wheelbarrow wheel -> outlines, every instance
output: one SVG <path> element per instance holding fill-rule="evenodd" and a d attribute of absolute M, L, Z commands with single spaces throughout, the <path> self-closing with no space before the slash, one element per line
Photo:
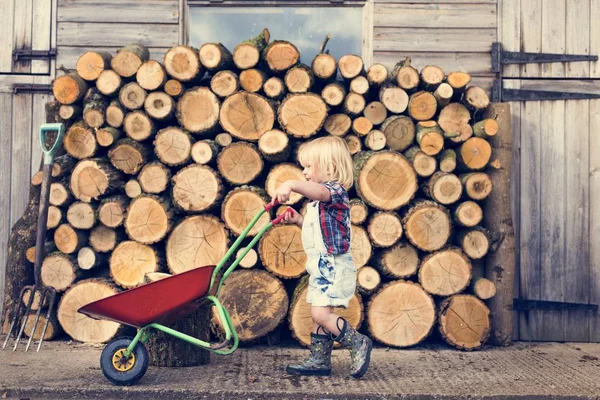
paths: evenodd
<path fill-rule="evenodd" d="M 115 385 L 124 386 L 132 385 L 139 381 L 144 375 L 147 370 L 149 360 L 148 353 L 143 343 L 138 342 L 129 358 L 124 357 L 127 348 L 134 339 L 131 337 L 119 337 L 109 342 L 102 351 L 100 362 L 102 371 L 105 377 Z"/>

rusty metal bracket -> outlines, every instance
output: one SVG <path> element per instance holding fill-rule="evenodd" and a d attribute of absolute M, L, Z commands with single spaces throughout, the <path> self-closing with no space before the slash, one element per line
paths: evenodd
<path fill-rule="evenodd" d="M 48 84 L 14 84 L 12 88 L 14 94 L 25 93 L 52 93 L 52 85 Z"/>
<path fill-rule="evenodd" d="M 47 59 L 49 60 L 56 57 L 57 54 L 56 49 L 44 50 L 35 50 L 24 48 L 26 49 L 17 49 L 13 50 L 13 60 L 16 62 L 25 60 L 42 59 Z"/>
<path fill-rule="evenodd" d="M 573 303 L 539 300 L 528 300 L 515 298 L 513 301 L 513 310 L 517 311 L 540 310 L 569 310 L 592 311 L 596 312 L 598 309 L 598 304 Z"/>

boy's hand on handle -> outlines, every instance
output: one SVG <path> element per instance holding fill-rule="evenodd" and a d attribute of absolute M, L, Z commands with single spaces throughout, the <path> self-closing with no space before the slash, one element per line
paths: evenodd
<path fill-rule="evenodd" d="M 292 191 L 292 186 L 291 181 L 287 181 L 285 182 L 279 186 L 275 193 L 274 197 L 278 200 L 280 204 L 286 203 L 289 199 Z"/>
<path fill-rule="evenodd" d="M 287 224 L 293 224 L 300 225 L 301 227 L 303 220 L 303 216 L 291 207 L 288 207 L 283 222 Z"/>

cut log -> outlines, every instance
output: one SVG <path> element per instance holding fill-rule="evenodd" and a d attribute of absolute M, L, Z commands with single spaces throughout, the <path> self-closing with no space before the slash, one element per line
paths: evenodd
<path fill-rule="evenodd" d="M 229 70 L 219 72 L 212 77 L 210 84 L 211 90 L 218 96 L 223 98 L 227 97 L 231 95 L 239 90 L 239 79 L 238 75 L 234 72 Z"/>
<path fill-rule="evenodd" d="M 125 192 L 128 197 L 133 199 L 141 195 L 143 192 L 139 183 L 136 179 L 130 179 L 125 185 Z"/>
<path fill-rule="evenodd" d="M 281 40 L 276 40 L 267 45 L 263 51 L 262 56 L 267 68 L 274 74 L 281 74 L 293 67 L 299 62 L 300 57 L 300 53 L 297 47 L 290 42 Z"/>
<path fill-rule="evenodd" d="M 379 272 L 375 269 L 369 266 L 364 266 L 357 271 L 357 288 L 360 293 L 364 295 L 370 295 L 376 291 L 379 287 L 381 282 L 381 278 Z"/>
<path fill-rule="evenodd" d="M 132 288 L 144 283 L 145 274 L 151 272 L 158 272 L 160 267 L 160 258 L 156 251 L 153 247 L 132 241 L 124 241 L 117 246 L 112 253 L 110 260 L 110 273 L 111 277 L 116 284 L 124 288 Z"/>
<path fill-rule="evenodd" d="M 62 119 L 65 120 L 71 120 L 71 119 L 75 120 L 79 118 L 82 114 L 82 107 L 78 105 L 62 105 L 59 110 L 59 114 Z"/>
<path fill-rule="evenodd" d="M 262 88 L 268 77 L 266 73 L 262 70 L 255 68 L 251 68 L 253 69 L 242 70 L 239 76 L 239 82 L 242 89 L 246 91 L 251 93 L 255 93 L 259 92 Z"/>
<path fill-rule="evenodd" d="M 214 131 L 218 127 L 219 117 L 219 112 L 220 104 L 218 98 L 208 88 L 202 87 L 197 87 L 185 92 L 178 101 L 177 106 L 177 118 L 181 126 L 192 133 L 201 134 L 208 134 Z M 221 112 L 226 112 L 224 107 Z"/>
<path fill-rule="evenodd" d="M 450 85 L 446 83 L 441 83 L 437 88 L 434 93 L 434 97 L 437 99 L 438 109 L 441 109 L 447 105 L 451 101 L 453 94 L 453 90 Z"/>
<path fill-rule="evenodd" d="M 76 65 L 76 70 L 80 77 L 88 81 L 95 81 L 99 76 L 102 71 L 110 68 L 112 56 L 110 53 L 103 51 L 89 51 L 82 54 L 78 59 Z"/>
<path fill-rule="evenodd" d="M 99 199 L 100 196 L 112 193 L 122 187 L 123 182 L 121 178 L 121 174 L 104 159 L 97 158 L 95 159 L 89 159 L 80 161 L 73 170 L 70 180 L 70 185 L 72 193 L 77 199 L 86 202 Z"/>
<path fill-rule="evenodd" d="M 263 86 L 263 90 L 266 96 L 271 99 L 276 100 L 281 100 L 287 93 L 285 85 L 282 79 L 276 77 L 272 77 L 267 79 Z"/>
<path fill-rule="evenodd" d="M 411 277 L 416 274 L 420 263 L 419 255 L 415 247 L 412 246 L 408 243 L 401 241 L 393 246 L 378 253 L 374 260 L 374 264 L 383 275 L 389 278 L 394 279 Z"/>
<path fill-rule="evenodd" d="M 335 58 L 331 55 L 327 53 L 320 53 L 312 60 L 311 68 L 313 72 L 315 77 L 320 80 L 325 81 L 335 77 L 335 73 L 337 72 L 337 62 Z"/>
<path fill-rule="evenodd" d="M 366 221 L 367 217 L 368 217 L 369 213 L 368 209 L 365 203 L 361 200 L 357 198 L 350 199 L 350 219 L 352 224 L 359 225 Z"/>
<path fill-rule="evenodd" d="M 145 274 L 144 279 L 144 283 L 150 283 L 158 281 L 172 276 L 171 274 L 160 272 L 150 272 Z"/>
<path fill-rule="evenodd" d="M 418 70 L 411 65 L 411 60 L 409 57 L 405 57 L 403 60 L 397 63 L 392 73 L 392 77 L 396 82 L 398 86 L 408 92 L 416 90 L 419 85 L 420 81 L 420 75 Z"/>
<path fill-rule="evenodd" d="M 46 313 L 42 312 L 40 315 L 34 332 L 34 325 L 36 321 L 36 312 L 31 312 L 28 317 L 23 333 L 28 337 L 33 336 L 33 340 L 40 340 L 43 333 L 44 337 L 43 340 L 48 341 L 53 340 L 63 332 L 58 321 L 55 314 L 51 314 L 49 318 L 46 318 Z M 43 331 L 45 326 L 45 332 Z M 30 334 L 33 331 L 33 335 Z"/>
<path fill-rule="evenodd" d="M 386 136 L 382 131 L 378 130 L 371 130 L 367 135 L 365 139 L 365 145 L 369 150 L 376 151 L 382 150 L 386 145 Z"/>
<path fill-rule="evenodd" d="M 80 269 L 85 270 L 89 270 L 97 268 L 102 268 L 107 266 L 105 254 L 97 253 L 90 247 L 84 247 L 79 250 L 77 257 L 77 263 Z"/>
<path fill-rule="evenodd" d="M 99 91 L 103 94 L 107 96 L 111 96 L 118 92 L 123 85 L 123 81 L 120 75 L 112 69 L 108 69 L 101 72 L 96 82 L 96 86 Z"/>
<path fill-rule="evenodd" d="M 348 145 L 349 151 L 352 156 L 362 151 L 362 143 L 359 137 L 353 134 L 349 134 L 344 137 L 344 139 Z"/>
<path fill-rule="evenodd" d="M 458 231 L 455 236 L 455 243 L 460 246 L 466 255 L 473 260 L 482 259 L 488 252 L 490 245 L 489 235 L 482 227 L 473 227 L 475 228 Z"/>
<path fill-rule="evenodd" d="M 90 204 L 82 202 L 76 202 L 69 206 L 67 213 L 67 220 L 74 228 L 79 229 L 88 230 L 92 228 L 96 223 L 96 212 L 94 207 Z"/>
<path fill-rule="evenodd" d="M 341 105 L 344 100 L 346 96 L 346 89 L 342 84 L 337 82 L 333 82 L 324 87 L 321 92 L 321 96 L 327 105 L 334 107 Z"/>
<path fill-rule="evenodd" d="M 278 225 L 266 232 L 260 240 L 258 250 L 262 265 L 264 265 L 265 269 L 277 276 L 286 279 L 297 278 L 306 272 L 305 266 L 307 258 L 302 243 L 300 226 L 292 225 Z"/>
<path fill-rule="evenodd" d="M 155 137 L 154 144 L 155 153 L 161 162 L 169 166 L 179 166 L 187 163 L 191 157 L 192 141 L 190 134 L 179 127 L 168 127 L 159 131 Z"/>
<path fill-rule="evenodd" d="M 95 88 L 90 88 L 83 101 L 83 119 L 86 125 L 91 128 L 98 128 L 104 124 L 105 120 L 105 115 L 107 104 L 106 98 Z"/>
<path fill-rule="evenodd" d="M 365 73 L 364 69 L 364 65 L 363 61 L 361 57 L 357 55 L 350 54 L 342 56 L 339 60 L 338 66 L 341 76 L 345 79 L 350 80 L 360 75 Z"/>
<path fill-rule="evenodd" d="M 185 89 L 185 88 L 184 84 L 179 81 L 175 79 L 170 79 L 165 82 L 163 90 L 170 96 L 174 98 L 178 98 L 184 93 Z"/>
<path fill-rule="evenodd" d="M 87 343 L 102 343 L 107 342 L 116 336 L 119 330 L 120 324 L 112 321 L 93 319 L 77 312 L 79 308 L 90 303 L 100 300 L 118 293 L 118 289 L 112 282 L 102 279 L 88 279 L 77 283 L 70 288 L 66 292 L 62 297 L 58 306 L 57 315 L 60 325 L 68 335 L 75 340 Z"/>
<path fill-rule="evenodd" d="M 62 224 L 54 231 L 54 241 L 58 250 L 66 254 L 73 254 L 86 245 L 88 241 L 89 232 L 75 229 L 69 224 Z"/>
<path fill-rule="evenodd" d="M 350 92 L 352 93 L 348 93 L 344 99 L 343 106 L 343 111 L 351 116 L 357 116 L 361 114 L 366 106 L 366 102 L 365 97 L 361 95 L 356 93 Z"/>
<path fill-rule="evenodd" d="M 469 109 L 475 112 L 479 112 L 485 110 L 489 106 L 490 102 L 489 96 L 485 90 L 480 87 L 476 86 L 470 86 L 465 92 L 463 98 L 463 104 Z"/>
<path fill-rule="evenodd" d="M 118 140 L 122 137 L 122 131 L 112 127 L 104 127 L 96 131 L 96 139 L 99 146 L 106 147 L 110 147 Z"/>
<path fill-rule="evenodd" d="M 426 154 L 432 156 L 437 155 L 442 150 L 444 143 L 444 138 L 441 130 L 435 121 L 422 121 L 416 124 L 416 138 L 420 148 Z"/>
<path fill-rule="evenodd" d="M 434 92 L 441 83 L 443 82 L 445 75 L 442 69 L 437 66 L 429 65 L 422 68 L 420 75 L 421 82 L 426 91 Z"/>
<path fill-rule="evenodd" d="M 108 228 L 103 225 L 99 225 L 91 230 L 89 238 L 89 244 L 94 251 L 104 253 L 112 251 L 115 247 L 117 242 L 117 234 L 115 230 Z"/>
<path fill-rule="evenodd" d="M 462 143 L 471 137 L 473 133 L 473 130 L 469 122 L 471 118 L 469 111 L 462 105 L 458 103 L 451 103 L 441 110 L 437 121 L 439 125 L 446 134 L 454 135 L 458 133 L 458 135 L 449 139 L 455 143 Z"/>
<path fill-rule="evenodd" d="M 141 170 L 138 176 L 138 181 L 143 191 L 150 194 L 158 194 L 163 192 L 168 188 L 171 176 L 171 172 L 165 165 L 158 161 L 154 161 L 145 165 Z"/>
<path fill-rule="evenodd" d="M 402 237 L 403 231 L 401 220 L 399 216 L 392 212 L 375 212 L 370 218 L 367 228 L 369 236 L 373 245 L 377 247 L 389 247 L 393 245 Z"/>
<path fill-rule="evenodd" d="M 384 104 L 378 101 L 374 101 L 367 104 L 363 112 L 365 117 L 374 125 L 379 125 L 384 122 L 387 117 L 387 109 Z"/>
<path fill-rule="evenodd" d="M 114 228 L 121 226 L 123 224 L 129 200 L 126 196 L 119 195 L 118 196 L 114 196 L 103 199 L 101 204 L 98 208 L 98 219 L 105 227 Z"/>
<path fill-rule="evenodd" d="M 483 217 L 483 213 L 482 209 L 478 204 L 473 201 L 465 201 L 457 206 L 453 212 L 454 220 L 458 225 L 466 227 L 473 227 L 477 225 L 482 221 Z"/>
<path fill-rule="evenodd" d="M 71 72 L 55 79 L 52 86 L 54 96 L 57 101 L 62 104 L 68 105 L 76 103 L 83 99 L 88 89 L 88 86 L 85 80 L 80 77 L 77 73 Z"/>
<path fill-rule="evenodd" d="M 456 202 L 461 198 L 463 189 L 461 181 L 456 175 L 439 171 L 431 177 L 423 187 L 424 193 L 432 199 L 441 204 L 446 205 L 452 204 Z"/>
<path fill-rule="evenodd" d="M 307 66 L 303 64 L 299 64 L 289 69 L 286 74 L 284 78 L 284 82 L 286 86 L 290 93 L 305 93 L 309 91 L 312 87 L 314 83 L 314 75 L 311 69 Z"/>
<path fill-rule="evenodd" d="M 109 105 L 106 110 L 106 123 L 110 126 L 114 128 L 118 128 L 122 126 L 125 118 L 125 113 L 124 109 L 117 99 L 113 99 Z"/>
<path fill-rule="evenodd" d="M 53 229 L 57 227 L 62 223 L 63 215 L 62 210 L 59 208 L 55 206 L 50 205 L 48 211 L 47 228 L 49 229 Z"/>
<path fill-rule="evenodd" d="M 419 282 L 426 291 L 431 294 L 441 296 L 450 296 L 461 292 L 468 287 L 471 278 L 472 264 L 464 253 L 458 249 L 454 248 L 448 248 L 433 253 L 423 259 L 419 271 Z"/>
<path fill-rule="evenodd" d="M 487 300 L 495 296 L 496 292 L 496 288 L 495 284 L 491 281 L 485 278 L 479 278 L 474 280 L 471 284 L 471 289 L 474 294 L 478 297 L 483 300 Z"/>
<path fill-rule="evenodd" d="M 174 274 L 184 272 L 198 267 L 217 264 L 225 254 L 228 248 L 228 235 L 223 223 L 218 218 L 208 215 L 189 216 L 182 220 L 172 231 L 167 241 L 166 247 L 167 263 L 170 272 Z"/>
<path fill-rule="evenodd" d="M 49 202 L 52 206 L 63 207 L 67 206 L 74 200 L 70 192 L 64 184 L 60 182 L 55 182 L 50 185 Z"/>
<path fill-rule="evenodd" d="M 217 166 L 219 171 L 223 178 L 233 185 L 238 185 L 250 183 L 262 172 L 264 165 L 263 161 L 256 147 L 252 144 L 244 142 L 235 142 L 223 149 L 218 156 L 217 161 Z"/>
<path fill-rule="evenodd" d="M 112 58 L 111 63 L 112 69 L 121 76 L 127 78 L 134 76 L 145 61 L 148 61 L 150 56 L 149 51 L 146 47 L 138 43 L 133 44 L 129 44 L 118 50 L 117 54 Z"/>
<path fill-rule="evenodd" d="M 149 91 L 153 91 L 158 89 L 162 87 L 165 83 L 167 79 L 167 75 L 165 69 L 158 61 L 151 60 L 142 64 L 138 70 L 136 74 L 136 80 L 139 85 L 144 89 Z"/>
<path fill-rule="evenodd" d="M 35 263 L 35 256 L 36 252 L 35 250 L 35 246 L 31 246 L 33 247 L 28 248 L 26 252 L 25 256 L 28 262 Z M 57 250 L 56 247 L 55 243 L 51 241 L 49 241 L 44 244 L 44 255 L 47 255 Z M 40 295 L 36 293 L 36 297 L 37 299 Z"/>
<path fill-rule="evenodd" d="M 145 244 L 152 244 L 158 242 L 164 238 L 171 228 L 172 214 L 169 202 L 167 200 L 154 196 L 146 195 L 142 195 L 131 201 L 128 207 L 126 218 L 124 224 L 126 232 L 130 239 Z"/>
<path fill-rule="evenodd" d="M 351 251 L 355 266 L 358 268 L 360 268 L 367 264 L 370 259 L 372 255 L 372 245 L 369 239 L 369 235 L 365 229 L 357 225 L 351 225 Z"/>
<path fill-rule="evenodd" d="M 382 151 L 377 153 L 369 152 L 364 152 L 356 155 L 354 159 L 355 186 L 358 194 L 366 203 L 378 209 L 390 211 L 397 209 L 406 204 L 412 199 L 418 188 L 416 174 L 410 162 L 402 155 L 389 151 Z"/>
<path fill-rule="evenodd" d="M 352 92 L 357 93 L 362 95 L 366 95 L 369 92 L 370 86 L 369 82 L 366 77 L 362 76 L 357 76 L 357 77 L 353 79 L 350 83 L 349 87 Z"/>
<path fill-rule="evenodd" d="M 442 336 L 447 343 L 459 349 L 466 350 L 473 350 L 479 348 L 486 342 L 490 332 L 491 327 L 490 316 L 490 311 L 482 301 L 473 296 L 467 295 L 457 295 L 446 300 L 440 304 L 439 321 L 439 329 Z"/>
<path fill-rule="evenodd" d="M 150 152 L 147 147 L 136 141 L 126 138 L 118 141 L 108 152 L 108 157 L 112 165 L 119 170 L 127 174 L 132 175 L 137 174 L 141 168 L 147 161 Z"/>
<path fill-rule="evenodd" d="M 257 65 L 260 60 L 262 52 L 270 41 L 270 34 L 269 30 L 265 28 L 260 34 L 239 44 L 234 48 L 233 55 L 233 60 L 236 66 L 241 70 L 253 68 Z"/>
<path fill-rule="evenodd" d="M 204 43 L 199 50 L 199 58 L 202 65 L 208 70 L 213 73 L 223 70 L 229 69 L 234 66 L 232 53 L 221 43 Z"/>
<path fill-rule="evenodd" d="M 443 150 L 439 155 L 439 159 L 440 169 L 443 172 L 447 172 L 449 173 L 454 171 L 457 165 L 456 157 L 456 153 L 453 149 Z"/>
<path fill-rule="evenodd" d="M 389 72 L 387 68 L 384 64 L 376 63 L 377 64 L 372 64 L 369 68 L 367 72 L 367 77 L 368 81 L 371 86 L 377 87 L 385 83 L 388 78 Z"/>
<path fill-rule="evenodd" d="M 409 97 L 403 89 L 399 87 L 390 85 L 386 85 L 381 88 L 379 94 L 379 98 L 381 102 L 390 112 L 398 114 L 402 113 L 406 110 L 409 105 Z"/>
<path fill-rule="evenodd" d="M 403 220 L 404 231 L 407 238 L 413 245 L 422 250 L 427 251 L 433 251 L 441 249 L 447 242 L 450 237 L 451 231 L 451 220 L 448 210 L 442 206 L 432 201 L 416 201 L 412 207 L 407 212 Z"/>
<path fill-rule="evenodd" d="M 250 249 L 244 258 L 240 261 L 239 266 L 243 268 L 249 269 L 252 268 L 257 265 L 258 261 L 258 254 L 255 249 Z M 242 253 L 242 252 L 246 249 L 242 248 L 236 253 L 236 259 L 240 257 Z"/>
<path fill-rule="evenodd" d="M 345 114 L 340 113 L 330 115 L 326 120 L 323 127 L 325 131 L 334 136 L 342 137 L 347 134 L 350 129 L 352 124 L 352 120 L 349 116 Z"/>
<path fill-rule="evenodd" d="M 219 297 L 224 307 L 231 311 L 232 322 L 241 342 L 251 342 L 264 336 L 276 329 L 286 316 L 289 305 L 289 299 L 284 286 L 281 281 L 264 271 L 256 270 L 240 270 L 232 273 L 224 283 Z M 213 308 L 213 324 L 220 326 L 220 321 L 217 316 L 216 309 Z"/>
<path fill-rule="evenodd" d="M 385 285 L 372 297 L 368 307 L 368 326 L 372 337 L 383 344 L 396 347 L 409 347 L 419 343 L 429 336 L 436 320 L 436 312 L 434 300 L 417 284 L 408 281 L 398 280 Z"/>
<path fill-rule="evenodd" d="M 149 116 L 156 120 L 163 121 L 172 118 L 175 112 L 175 103 L 172 97 L 164 92 L 151 92 L 146 98 L 144 105 L 144 109 Z"/>
<path fill-rule="evenodd" d="M 57 293 L 63 292 L 74 283 L 77 278 L 81 277 L 83 273 L 78 266 L 75 257 L 66 255 L 59 252 L 55 252 L 47 256 L 44 260 L 41 267 L 41 284 L 55 289 Z"/>
<path fill-rule="evenodd" d="M 264 158 L 274 163 L 283 162 L 287 160 L 289 156 L 291 148 L 291 143 L 289 137 L 282 131 L 276 129 L 272 129 L 264 133 L 260 138 L 258 142 L 258 148 Z"/>
<path fill-rule="evenodd" d="M 373 124 L 365 117 L 359 117 L 355 119 L 354 118 L 352 125 L 352 131 L 360 137 L 363 137 L 367 135 L 372 130 L 373 126 Z"/>
<path fill-rule="evenodd" d="M 475 136 L 485 139 L 489 139 L 494 136 L 498 133 L 500 128 L 498 122 L 494 119 L 488 118 L 490 119 L 485 119 L 476 123 L 473 127 L 473 132 Z"/>
<path fill-rule="evenodd" d="M 199 79 L 204 75 L 204 70 L 200 61 L 198 51 L 191 47 L 181 45 L 172 47 L 165 53 L 163 65 L 170 76 L 182 82 L 187 82 Z"/>
<path fill-rule="evenodd" d="M 239 92 L 228 97 L 224 102 L 221 109 L 220 120 L 221 125 L 225 130 L 236 138 L 248 141 L 256 142 L 263 133 L 273 128 L 275 117 L 275 113 L 269 102 L 263 97 L 256 94 L 243 92 Z"/>
<path fill-rule="evenodd" d="M 156 131 L 156 127 L 154 123 L 145 112 L 138 110 L 127 114 L 124 121 L 124 130 L 129 137 L 138 141 L 143 141 L 152 137 Z"/>
<path fill-rule="evenodd" d="M 463 184 L 465 192 L 469 198 L 476 201 L 485 199 L 490 195 L 493 186 L 492 181 L 489 175 L 485 173 L 481 172 L 471 173 L 460 175 L 460 178 Z"/>
<path fill-rule="evenodd" d="M 436 171 L 437 167 L 437 163 L 435 158 L 426 154 L 422 152 L 420 148 L 416 146 L 412 146 L 407 150 L 403 154 L 412 164 L 415 171 L 419 177 L 429 177 Z"/>
<path fill-rule="evenodd" d="M 477 137 L 472 137 L 463 143 L 457 153 L 457 158 L 458 166 L 465 170 L 480 170 L 486 167 L 491 158 L 492 152 L 491 146 L 487 140 Z"/>
<path fill-rule="evenodd" d="M 97 150 L 97 144 L 96 139 L 92 130 L 87 128 L 84 124 L 78 123 L 71 126 L 67 131 L 63 141 L 63 147 L 68 154 L 77 159 L 83 159 L 93 157 Z"/>
<path fill-rule="evenodd" d="M 204 165 L 193 164 L 182 169 L 173 177 L 172 182 L 173 187 L 172 192 L 172 197 L 173 205 L 186 213 L 203 212 L 214 208 L 219 204 L 224 192 L 223 186 L 216 171 L 209 167 Z"/>
<path fill-rule="evenodd" d="M 119 93 L 119 100 L 122 105 L 129 110 L 136 110 L 141 109 L 147 96 L 147 92 L 136 82 L 130 82 L 122 87 Z"/>
<path fill-rule="evenodd" d="M 447 82 L 453 89 L 455 96 L 454 101 L 458 101 L 463 93 L 465 89 L 471 80 L 471 76 L 467 73 L 458 71 L 459 72 L 452 72 L 448 74 L 447 78 Z"/>
<path fill-rule="evenodd" d="M 220 151 L 220 147 L 212 140 L 207 140 L 195 142 L 191 149 L 191 156 L 193 161 L 201 165 L 214 164 Z"/>
<path fill-rule="evenodd" d="M 225 133 L 220 133 L 215 136 L 215 143 L 218 144 L 221 148 L 229 146 L 232 142 L 233 140 L 232 136 L 228 133 L 224 132 Z"/>
<path fill-rule="evenodd" d="M 416 128 L 414 123 L 411 118 L 404 116 L 398 116 L 394 115 L 387 118 L 380 127 L 386 138 L 386 145 L 392 150 L 402 152 L 411 146 L 414 141 L 416 133 Z"/>
<path fill-rule="evenodd" d="M 408 104 L 408 114 L 414 119 L 418 121 L 424 121 L 431 120 L 437 111 L 437 102 L 435 98 L 431 93 L 425 91 L 421 91 L 411 95 Z"/>
<path fill-rule="evenodd" d="M 313 324 L 311 314 L 311 304 L 306 301 L 308 286 L 308 276 L 299 281 L 293 294 L 291 305 L 289 309 L 288 317 L 289 329 L 291 330 L 293 337 L 297 339 L 302 345 L 309 346 L 311 342 L 310 332 L 311 333 Z M 333 308 L 332 312 L 343 317 L 353 328 L 358 329 L 363 321 L 364 315 L 362 299 L 360 295 L 355 294 L 351 299 L 347 308 L 339 307 Z"/>
<path fill-rule="evenodd" d="M 320 96 L 312 93 L 289 95 L 281 104 L 278 111 L 278 119 L 281 126 L 286 132 L 294 137 L 306 139 L 316 134 L 322 127 L 327 115 L 327 106 Z"/>

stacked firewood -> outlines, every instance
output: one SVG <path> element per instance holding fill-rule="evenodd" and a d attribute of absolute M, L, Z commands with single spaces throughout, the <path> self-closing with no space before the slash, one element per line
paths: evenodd
<path fill-rule="evenodd" d="M 455 347 L 473 349 L 485 342 L 489 329 L 489 312 L 483 301 L 494 295 L 495 288 L 489 280 L 473 278 L 475 261 L 484 258 L 490 243 L 489 233 L 479 226 L 483 216 L 480 204 L 491 192 L 491 178 L 483 171 L 491 163 L 492 149 L 487 139 L 499 132 L 496 120 L 482 117 L 490 101 L 484 89 L 469 85 L 471 76 L 463 71 L 446 74 L 437 66 L 426 66 L 419 71 L 405 58 L 390 72 L 382 63 L 366 67 L 358 55 L 346 55 L 337 60 L 326 51 L 327 39 L 310 65 L 301 63 L 299 50 L 291 42 L 270 39 L 266 29 L 258 36 L 241 43 L 231 51 L 219 43 L 208 43 L 197 49 L 181 45 L 170 48 L 161 62 L 150 60 L 147 48 L 138 44 L 127 45 L 114 54 L 92 51 L 81 54 L 75 71 L 67 71 L 53 82 L 54 95 L 61 104 L 60 116 L 70 124 L 63 142 L 67 154 L 57 159 L 53 168 L 48 251 L 42 267 L 42 282 L 62 293 L 56 320 L 74 340 L 103 343 L 115 335 L 119 326 L 115 322 L 97 321 L 76 313 L 80 306 L 126 289 L 198 267 L 217 264 L 230 245 L 285 180 L 304 179 L 297 157 L 303 143 L 326 134 L 345 138 L 354 157 L 356 183 L 351 191 L 352 253 L 358 269 L 358 290 L 348 309 L 337 310 L 357 327 L 365 320 L 373 338 L 386 345 L 402 347 L 414 345 L 427 337 L 437 323 L 442 336 Z M 280 328 L 286 316 L 293 336 L 305 345 L 309 340 L 310 308 L 305 299 L 307 284 L 299 226 L 281 225 L 269 230 L 226 282 L 220 297 L 232 316 L 241 340 L 249 342 Z M 307 200 L 293 194 L 288 204 L 303 212 Z M 265 215 L 249 234 L 254 235 L 275 215 Z M 32 182 L 39 185 L 41 176 L 35 175 Z"/>

